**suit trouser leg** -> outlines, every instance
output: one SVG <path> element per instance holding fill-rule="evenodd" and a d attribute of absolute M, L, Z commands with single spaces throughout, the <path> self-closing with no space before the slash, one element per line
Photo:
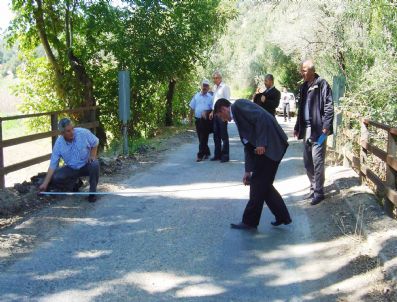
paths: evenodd
<path fill-rule="evenodd" d="M 60 190 L 65 191 L 72 191 L 75 184 L 79 176 L 79 170 L 76 170 L 71 168 L 67 166 L 62 166 L 64 167 L 58 168 L 55 170 L 51 180 L 50 185 Z"/>
<path fill-rule="evenodd" d="M 221 150 L 222 146 L 221 141 L 221 125 L 223 122 L 220 118 L 214 115 L 213 122 L 213 131 L 214 149 L 214 157 L 220 159 L 221 157 Z"/>
<path fill-rule="evenodd" d="M 89 191 L 92 192 L 96 192 L 97 186 L 99 179 L 100 166 L 98 160 L 94 160 L 94 161 L 87 163 L 85 166 L 78 170 L 79 174 L 79 176 L 89 176 L 89 181 L 90 187 Z"/>
<path fill-rule="evenodd" d="M 221 158 L 224 159 L 229 159 L 229 145 L 228 126 L 228 122 L 221 121 L 220 126 L 220 136 L 222 143 L 221 154 Z"/>
<path fill-rule="evenodd" d="M 242 220 L 245 224 L 256 227 L 259 223 L 264 203 L 265 202 L 276 219 L 278 221 L 287 221 L 291 219 L 287 208 L 281 196 L 273 185 L 274 180 L 279 164 L 279 162 L 272 161 L 265 156 L 255 156 L 255 169 L 252 174 L 250 188 L 250 198 L 245 209 Z"/>
<path fill-rule="evenodd" d="M 195 122 L 196 130 L 199 143 L 199 150 L 197 154 L 198 159 L 199 158 L 202 158 L 204 155 L 202 151 L 202 131 L 201 126 L 200 119 L 196 119 Z"/>

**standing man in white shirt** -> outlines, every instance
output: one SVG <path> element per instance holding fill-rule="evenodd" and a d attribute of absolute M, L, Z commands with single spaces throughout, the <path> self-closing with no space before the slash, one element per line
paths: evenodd
<path fill-rule="evenodd" d="M 222 162 L 229 162 L 229 139 L 227 127 L 229 122 L 221 120 L 218 116 L 210 114 L 212 115 L 209 117 L 213 119 L 213 136 L 215 148 L 214 153 L 214 157 L 210 159 L 213 161 L 219 160 Z M 225 84 L 222 80 L 222 74 L 218 71 L 213 72 L 213 80 L 214 84 L 213 89 L 214 96 L 213 103 L 215 104 L 217 100 L 222 98 L 226 99 L 230 101 L 230 90 L 229 86 Z"/>

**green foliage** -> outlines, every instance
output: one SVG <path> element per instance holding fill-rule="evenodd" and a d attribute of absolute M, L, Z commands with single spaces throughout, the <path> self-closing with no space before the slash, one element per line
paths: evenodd
<path fill-rule="evenodd" d="M 222 32 L 225 24 L 234 14 L 234 0 L 144 1 L 121 1 L 120 6 L 113 6 L 111 1 L 102 0 L 86 1 L 73 0 L 54 1 L 43 1 L 44 25 L 38 18 L 40 1 L 13 0 L 13 10 L 17 13 L 12 25 L 9 42 L 18 42 L 23 53 L 27 67 L 24 71 L 23 80 L 17 91 L 25 99 L 24 112 L 55 110 L 61 108 L 82 106 L 87 100 L 87 84 L 76 71 L 69 55 L 71 51 L 84 68 L 87 76 L 93 84 L 93 97 L 100 108 L 100 118 L 107 131 L 117 138 L 120 132 L 120 123 L 117 116 L 118 98 L 118 89 L 117 74 L 120 69 L 129 70 L 131 75 L 131 104 L 132 118 L 129 129 L 131 135 L 141 137 L 151 137 L 158 128 L 164 125 L 166 110 L 165 98 L 168 92 L 168 84 L 171 80 L 177 83 L 172 104 L 173 119 L 177 121 L 185 117 L 188 112 L 187 104 L 195 90 L 198 79 L 196 69 L 204 59 L 207 50 Z M 44 45 L 49 64 L 45 67 L 41 56 L 36 53 L 37 45 Z M 43 43 L 43 28 L 48 39 L 49 47 Z M 43 68 L 47 68 L 48 73 L 42 72 Z M 35 66 L 40 69 L 35 73 Z"/>

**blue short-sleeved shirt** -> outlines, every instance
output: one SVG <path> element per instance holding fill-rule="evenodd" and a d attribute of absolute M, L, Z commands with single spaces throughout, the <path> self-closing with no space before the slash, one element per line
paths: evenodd
<path fill-rule="evenodd" d="M 194 110 L 194 114 L 196 118 L 201 118 L 202 116 L 201 115 L 203 111 L 205 111 L 212 110 L 213 104 L 213 96 L 208 93 L 204 94 L 204 96 L 201 92 L 197 92 L 193 97 L 189 105 L 192 110 Z"/>
<path fill-rule="evenodd" d="M 73 169 L 79 169 L 85 165 L 86 165 L 89 159 L 91 149 L 99 144 L 99 140 L 92 132 L 87 129 L 83 128 L 74 128 L 74 139 L 70 142 L 66 141 L 63 136 L 59 136 L 56 141 L 53 150 L 50 163 L 50 168 L 55 170 L 58 167 L 60 158 L 62 158 L 66 165 Z"/>

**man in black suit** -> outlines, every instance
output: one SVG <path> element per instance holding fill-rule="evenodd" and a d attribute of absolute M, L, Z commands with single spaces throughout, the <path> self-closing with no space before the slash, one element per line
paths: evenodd
<path fill-rule="evenodd" d="M 275 88 L 274 83 L 274 78 L 272 74 L 268 74 L 265 76 L 265 80 L 264 82 L 266 89 L 262 94 L 258 95 L 255 96 L 254 101 L 256 103 L 267 111 L 274 116 L 275 116 L 276 110 L 277 106 L 278 107 L 280 102 L 281 94 L 279 90 Z"/>
<path fill-rule="evenodd" d="M 274 117 L 266 111 L 262 109 L 257 105 L 248 100 L 241 99 L 236 101 L 233 105 L 226 99 L 219 99 L 216 103 L 214 108 L 215 114 L 223 120 L 228 121 L 234 120 L 238 129 L 241 141 L 244 145 L 245 155 L 245 173 L 243 179 L 243 183 L 250 186 L 250 198 L 243 214 L 242 222 L 237 224 L 231 224 L 231 227 L 237 229 L 256 229 L 259 223 L 264 203 L 265 202 L 275 217 L 275 221 L 270 223 L 275 226 L 291 223 L 291 219 L 286 206 L 279 192 L 274 188 L 273 184 L 279 164 L 285 153 L 288 146 L 287 137 Z"/>

